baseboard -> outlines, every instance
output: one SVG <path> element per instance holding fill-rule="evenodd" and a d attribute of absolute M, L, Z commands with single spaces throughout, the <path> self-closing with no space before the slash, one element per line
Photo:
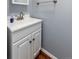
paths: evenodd
<path fill-rule="evenodd" d="M 53 59 L 59 59 L 53 55 L 46 50 L 42 48 L 41 47 L 41 51 L 42 51 L 46 54 Z"/>
<path fill-rule="evenodd" d="M 34 54 L 34 58 L 35 58 L 39 55 L 41 48 L 39 48 L 39 50 L 35 53 Z"/>

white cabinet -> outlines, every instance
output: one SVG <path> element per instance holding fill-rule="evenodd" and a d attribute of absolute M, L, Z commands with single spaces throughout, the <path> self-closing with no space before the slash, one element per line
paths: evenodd
<path fill-rule="evenodd" d="M 9 30 L 8 33 L 9 40 L 7 41 L 10 41 L 11 52 L 10 56 L 11 54 L 11 58 L 9 59 L 34 59 L 35 57 L 39 52 L 41 48 L 41 22 L 39 22 L 35 24 L 29 26 L 16 31 L 12 32 L 8 29 Z"/>
<path fill-rule="evenodd" d="M 12 45 L 12 59 L 33 59 L 33 55 L 32 50 L 33 49 L 32 46 L 33 43 L 32 42 L 31 35 L 27 36 L 26 37 L 21 40 L 23 41 L 20 41 Z M 30 56 L 31 56 L 31 57 L 30 58 Z"/>
<path fill-rule="evenodd" d="M 34 32 L 31 34 L 30 34 L 24 38 L 22 39 L 20 40 L 22 41 L 19 41 L 14 44 L 12 44 L 12 59 L 34 59 L 34 58 L 39 52 L 41 48 L 41 29 L 38 29 L 38 30 Z"/>
<path fill-rule="evenodd" d="M 12 3 L 15 4 L 26 5 L 30 4 L 29 3 L 29 0 L 12 0 Z"/>

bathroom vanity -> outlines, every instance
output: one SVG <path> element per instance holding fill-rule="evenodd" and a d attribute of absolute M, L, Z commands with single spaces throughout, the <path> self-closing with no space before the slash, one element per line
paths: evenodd
<path fill-rule="evenodd" d="M 29 16 L 24 16 L 24 19 L 22 20 L 16 20 L 12 23 L 11 24 L 8 19 L 8 23 L 8 31 L 7 29 L 8 33 L 8 40 L 7 38 L 8 42 L 9 54 L 10 56 L 11 54 L 10 59 L 34 59 L 36 56 L 36 54 L 37 56 L 41 48 L 41 22 L 43 22 L 39 19 L 33 18 Z"/>

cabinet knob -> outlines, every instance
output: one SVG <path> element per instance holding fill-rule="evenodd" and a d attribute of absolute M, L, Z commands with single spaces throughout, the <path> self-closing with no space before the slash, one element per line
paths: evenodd
<path fill-rule="evenodd" d="M 52 1 L 56 4 L 57 2 L 57 0 Z"/>
<path fill-rule="evenodd" d="M 36 38 L 33 38 L 33 42 L 35 39 Z"/>
<path fill-rule="evenodd" d="M 30 45 L 32 42 L 33 41 L 29 41 Z"/>

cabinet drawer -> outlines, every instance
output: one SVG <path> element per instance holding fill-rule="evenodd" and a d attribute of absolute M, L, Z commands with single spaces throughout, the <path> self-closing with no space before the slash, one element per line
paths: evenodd
<path fill-rule="evenodd" d="M 37 23 L 39 24 L 32 25 L 28 27 L 24 28 L 12 33 L 12 42 L 14 43 L 18 41 L 26 36 L 40 28 L 41 28 L 41 23 Z"/>

